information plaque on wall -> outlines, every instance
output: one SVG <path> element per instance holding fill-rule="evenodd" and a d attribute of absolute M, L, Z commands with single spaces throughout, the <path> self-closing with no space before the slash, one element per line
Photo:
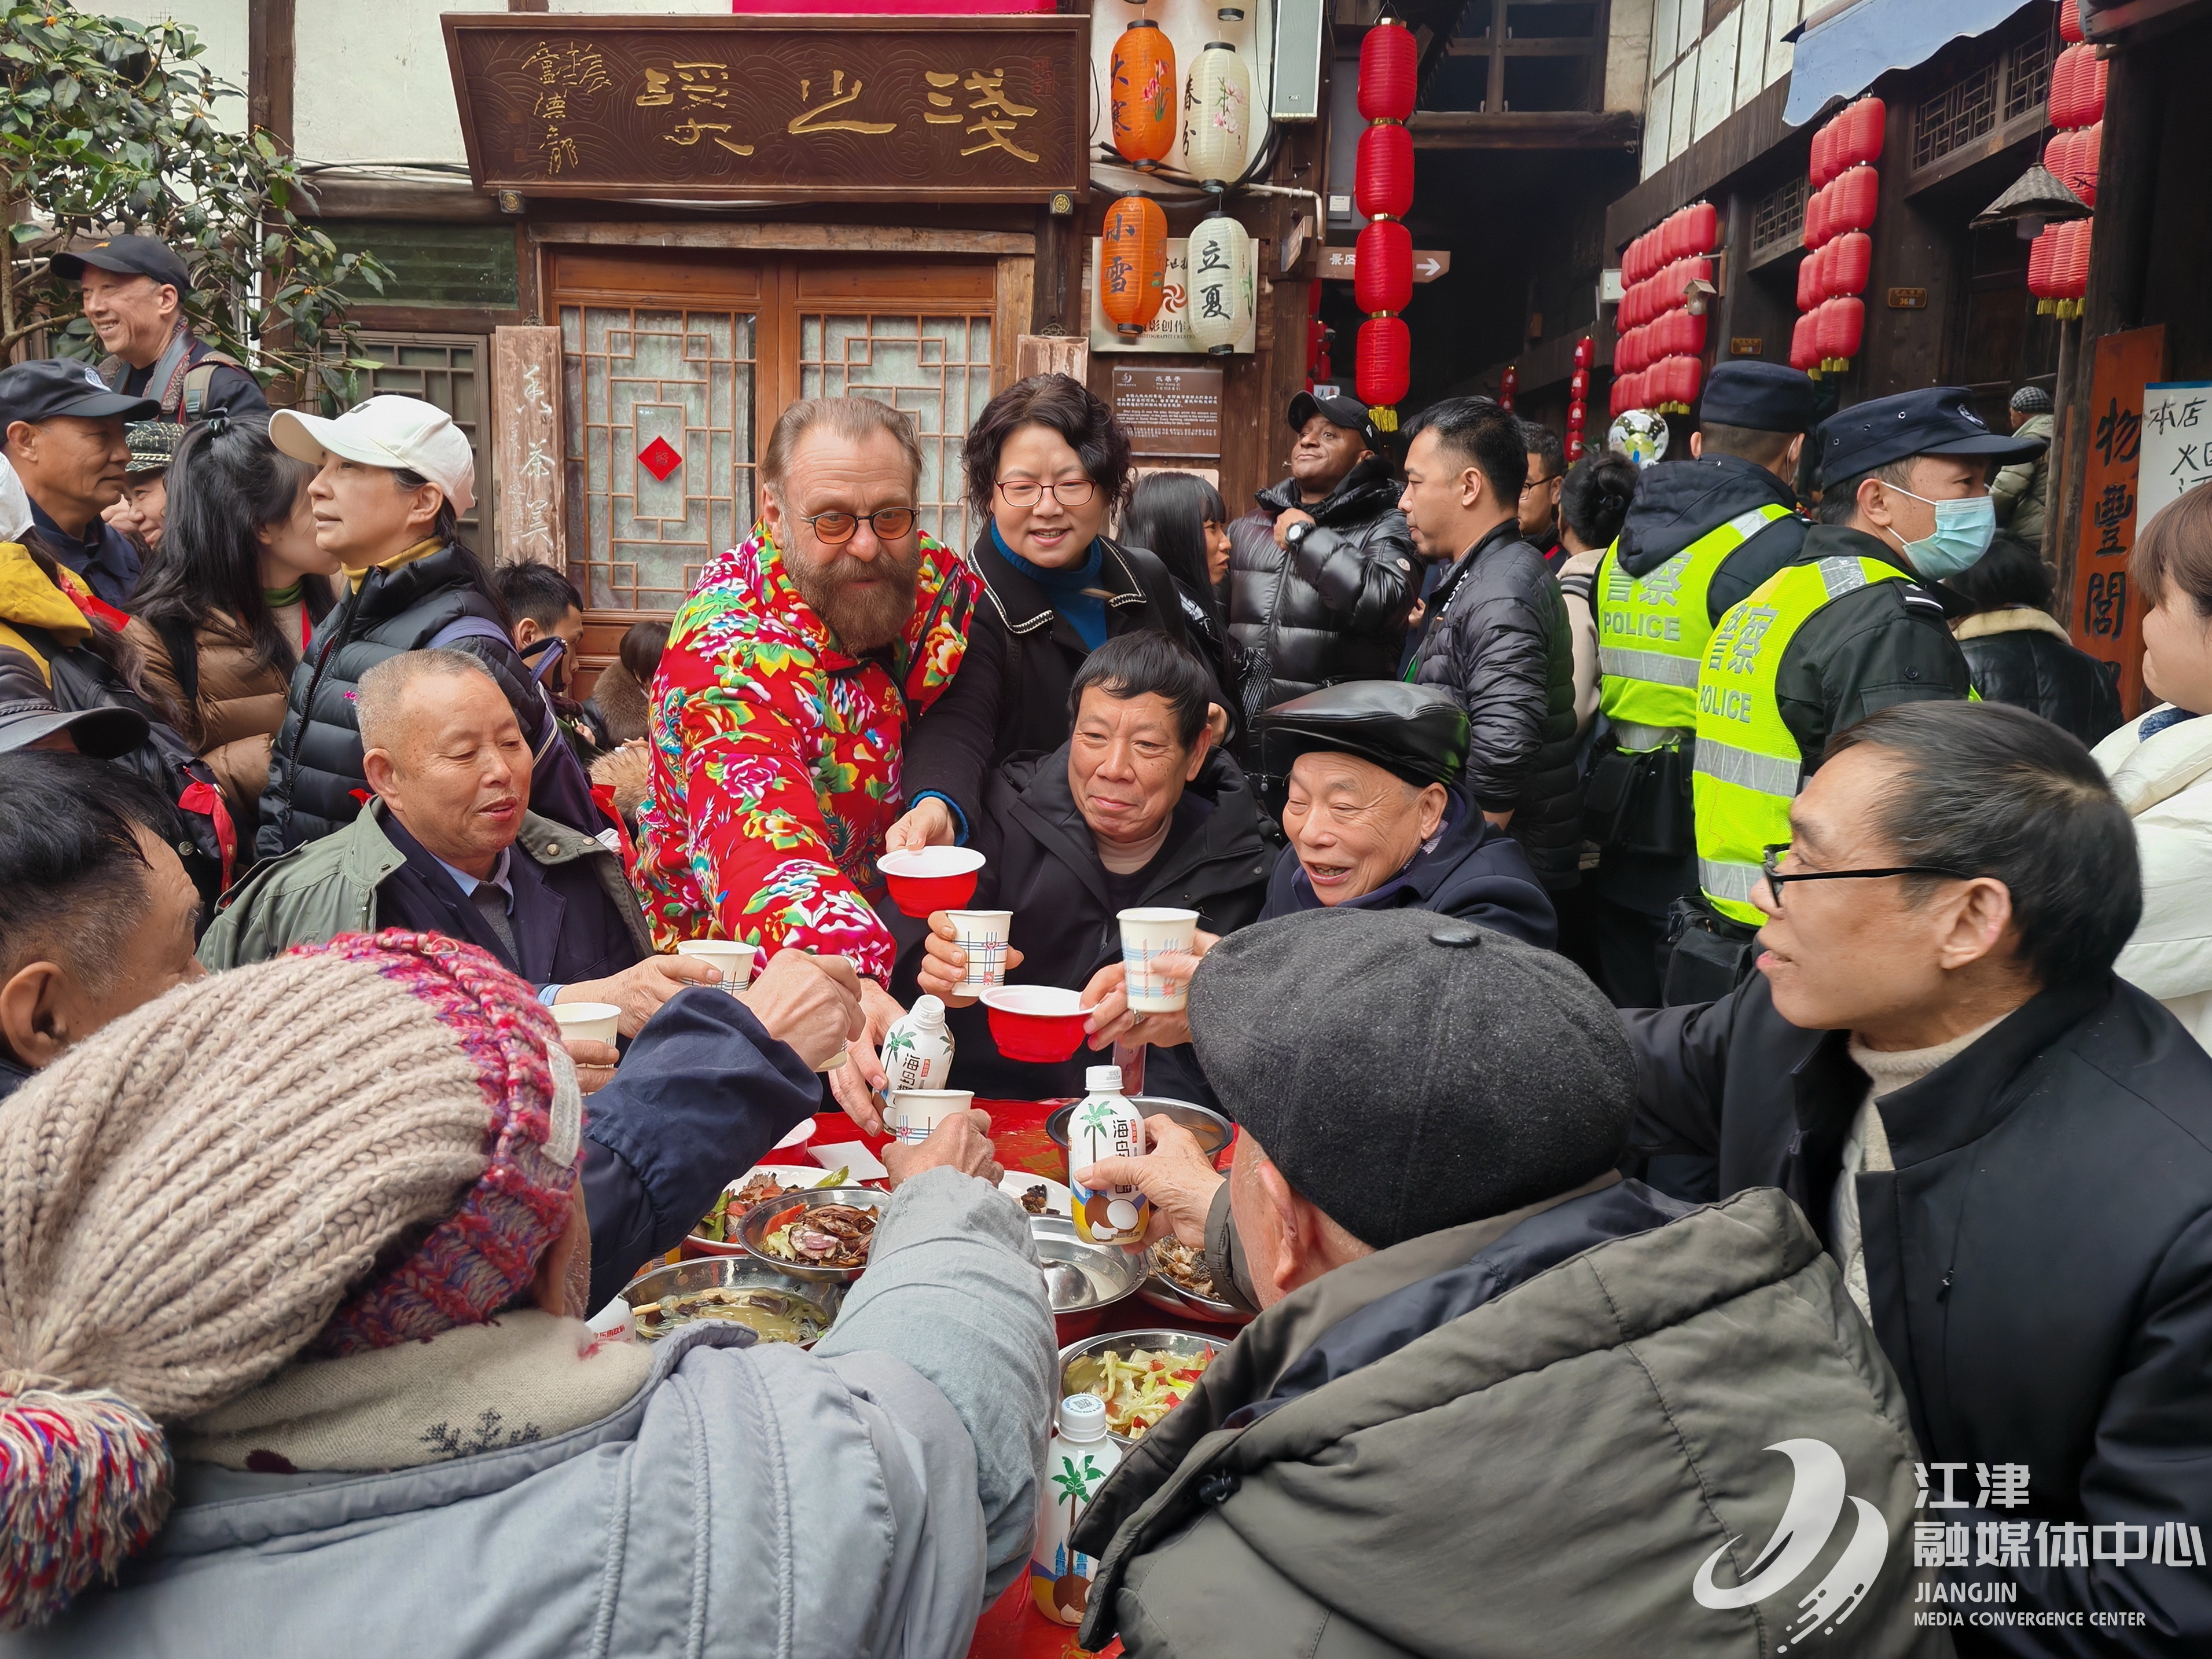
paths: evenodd
<path fill-rule="evenodd" d="M 1221 453 L 1221 405 L 1224 375 L 1219 368 L 1117 366 L 1112 370 L 1111 398 L 1115 413 L 1129 435 L 1133 454 L 1218 459 Z"/>
<path fill-rule="evenodd" d="M 1088 16 L 624 17 L 450 12 L 441 19 L 471 176 L 477 187 L 544 197 L 1045 202 L 1056 191 L 1087 196 Z"/>

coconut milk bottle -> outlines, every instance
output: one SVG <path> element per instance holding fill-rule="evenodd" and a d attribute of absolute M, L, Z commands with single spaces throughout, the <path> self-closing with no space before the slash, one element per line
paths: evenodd
<path fill-rule="evenodd" d="M 945 1004 L 934 995 L 920 995 L 910 1011 L 886 1030 L 880 1057 L 888 1078 L 884 1091 L 885 1098 L 900 1091 L 942 1091 L 947 1087 L 956 1045 L 946 1024 Z"/>
<path fill-rule="evenodd" d="M 1107 1433 L 1105 1404 L 1097 1395 L 1083 1394 L 1066 1397 L 1059 1409 L 1056 1431 L 1049 1441 L 1036 1540 L 1033 1546 L 1030 1577 L 1033 1601 L 1045 1616 L 1066 1626 L 1081 1623 L 1097 1561 L 1071 1547 L 1068 1538 L 1121 1460 L 1121 1450 Z"/>
<path fill-rule="evenodd" d="M 1074 1202 L 1074 1223 L 1079 1237 L 1087 1241 L 1134 1250 L 1142 1247 L 1149 1214 L 1149 1200 L 1134 1186 L 1115 1187 L 1094 1192 L 1074 1182 L 1074 1172 L 1106 1158 L 1141 1157 L 1146 1150 L 1146 1135 L 1139 1113 L 1122 1093 L 1121 1072 L 1117 1066 L 1092 1066 L 1086 1070 L 1087 1096 L 1074 1107 L 1069 1120 L 1070 1183 Z"/>

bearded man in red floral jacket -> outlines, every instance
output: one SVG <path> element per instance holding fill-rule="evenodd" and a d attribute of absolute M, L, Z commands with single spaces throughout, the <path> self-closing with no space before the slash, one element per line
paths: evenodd
<path fill-rule="evenodd" d="M 635 872 L 657 948 L 708 937 L 847 956 L 860 969 L 868 1030 L 851 1046 L 852 1063 L 830 1073 L 839 1101 L 864 1128 L 879 1127 L 869 1095 L 884 1079 L 875 1046 L 901 1009 L 886 991 L 896 948 L 872 905 L 886 830 L 905 808 L 900 774 L 907 727 L 945 690 L 962 660 L 980 584 L 956 555 L 919 531 L 915 508 L 921 457 L 910 419 L 871 398 L 823 398 L 792 404 L 778 420 L 760 471 L 762 515 L 749 539 L 714 560 L 676 617 L 650 696 L 651 787 L 641 816 Z"/>

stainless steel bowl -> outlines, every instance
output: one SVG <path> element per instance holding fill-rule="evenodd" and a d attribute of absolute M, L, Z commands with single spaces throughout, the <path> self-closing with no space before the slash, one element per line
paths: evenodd
<path fill-rule="evenodd" d="M 1166 1351 L 1181 1355 L 1217 1357 L 1231 1345 L 1231 1338 L 1184 1330 L 1155 1329 L 1111 1333 L 1093 1337 L 1065 1346 L 1058 1352 L 1060 1397 L 1084 1390 L 1070 1380 L 1069 1372 L 1077 1361 L 1108 1352 L 1122 1357 L 1139 1350 Z M 1124 1449 L 1136 1443 L 1135 1438 L 1114 1433 L 1110 1437 Z"/>
<path fill-rule="evenodd" d="M 1247 1323 L 1255 1316 L 1250 1311 L 1224 1301 L 1206 1297 L 1182 1286 L 1164 1270 L 1156 1255 L 1157 1244 L 1146 1252 L 1150 1273 L 1137 1291 L 1144 1301 L 1165 1311 L 1238 1324 Z"/>
<path fill-rule="evenodd" d="M 1048 1214 L 1029 1217 L 1030 1231 L 1041 1259 L 1054 1316 L 1095 1311 L 1121 1301 L 1135 1292 L 1149 1270 L 1148 1257 L 1081 1239 L 1070 1218 Z"/>
<path fill-rule="evenodd" d="M 1224 1115 L 1195 1103 L 1166 1097 L 1140 1096 L 1129 1097 L 1141 1116 L 1164 1115 L 1194 1133 L 1205 1156 L 1212 1161 L 1229 1145 L 1234 1133 L 1233 1125 Z M 1072 1102 L 1054 1110 L 1046 1119 L 1044 1128 L 1054 1143 L 1065 1150 L 1070 1144 L 1067 1126 L 1077 1102 Z"/>
<path fill-rule="evenodd" d="M 846 1294 L 842 1284 L 810 1283 L 746 1256 L 695 1260 L 656 1267 L 637 1275 L 621 1294 L 634 1311 L 670 1296 L 718 1288 L 772 1289 L 811 1303 L 824 1315 L 824 1329 L 836 1317 Z"/>
<path fill-rule="evenodd" d="M 765 1244 L 770 1221 L 797 1206 L 811 1208 L 833 1204 L 881 1211 L 891 1203 L 891 1194 L 860 1186 L 810 1189 L 801 1194 L 787 1194 L 765 1201 L 746 1212 L 739 1228 L 738 1240 L 749 1255 L 776 1271 L 811 1283 L 850 1283 L 865 1271 L 866 1264 L 850 1267 L 828 1267 L 787 1260 L 769 1252 Z"/>

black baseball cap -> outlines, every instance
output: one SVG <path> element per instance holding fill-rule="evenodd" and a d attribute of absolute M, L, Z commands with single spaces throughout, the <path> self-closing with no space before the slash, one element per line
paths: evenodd
<path fill-rule="evenodd" d="M 161 413 L 159 400 L 112 391 L 92 368 L 82 362 L 46 358 L 0 369 L 0 439 L 9 424 L 18 421 L 33 423 L 64 416 L 97 419 L 120 416 L 127 421 L 150 420 Z"/>
<path fill-rule="evenodd" d="M 1384 453 L 1385 444 L 1364 407 L 1355 399 L 1340 395 L 1320 396 L 1310 392 L 1300 392 L 1292 398 L 1288 407 L 1288 424 L 1294 432 L 1301 432 L 1316 413 L 1322 416 L 1337 427 L 1358 433 L 1368 448 L 1379 454 Z"/>
<path fill-rule="evenodd" d="M 1811 427 L 1814 409 L 1815 389 L 1808 374 L 1779 363 L 1756 362 L 1722 362 L 1708 375 L 1699 408 L 1699 423 L 1780 433 L 1802 433 Z"/>
<path fill-rule="evenodd" d="M 65 712 L 42 698 L 14 698 L 0 702 L 0 753 L 22 750 L 57 732 L 68 731 L 77 752 L 96 760 L 114 760 L 146 743 L 151 728 L 144 715 L 124 707 L 96 707 Z"/>
<path fill-rule="evenodd" d="M 1972 394 L 1965 387 L 1939 386 L 1856 404 L 1830 417 L 1819 428 L 1820 472 L 1830 482 L 1855 478 L 1888 463 L 1918 455 L 1970 455 L 2008 464 L 2030 459 L 2045 451 L 2045 441 L 1993 433 L 1973 407 Z"/>
<path fill-rule="evenodd" d="M 1369 761 L 1419 787 L 1431 783 L 1455 784 L 1465 767 L 1469 743 L 1469 719 L 1456 697 L 1443 687 L 1376 680 L 1343 682 L 1266 709 L 1261 719 L 1270 766 L 1285 771 L 1297 756 L 1314 751 L 1339 752 Z"/>
<path fill-rule="evenodd" d="M 88 266 L 117 274 L 149 276 L 160 283 L 176 286 L 181 295 L 191 291 L 191 276 L 183 261 L 164 244 L 152 238 L 134 235 L 108 239 L 75 252 L 57 255 L 50 265 L 54 275 L 70 279 L 80 279 Z"/>

